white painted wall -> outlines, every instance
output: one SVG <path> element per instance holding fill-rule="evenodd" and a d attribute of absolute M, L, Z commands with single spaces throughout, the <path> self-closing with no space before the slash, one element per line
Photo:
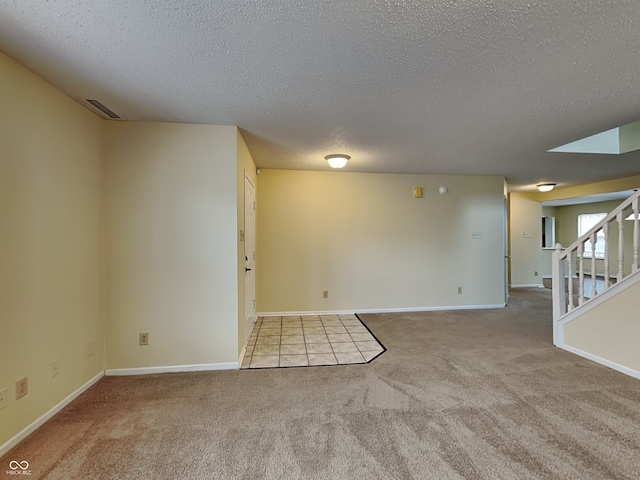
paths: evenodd
<path fill-rule="evenodd" d="M 258 203 L 258 311 L 273 312 L 389 309 L 504 304 L 504 186 L 502 177 L 365 174 L 360 173 L 263 170 L 259 178 Z M 413 198 L 414 186 L 423 187 L 424 198 Z M 442 195 L 437 190 L 442 185 L 449 187 L 449 193 Z M 482 239 L 472 240 L 471 232 L 481 232 Z M 329 290 L 329 299 L 322 299 L 323 290 Z M 456 292 L 459 285 L 464 289 L 461 295 Z"/>
<path fill-rule="evenodd" d="M 100 119 L 27 70 L 0 53 L 0 248 L 0 388 L 8 388 L 8 406 L 0 411 L 0 446 L 104 369 L 104 332 L 100 317 L 100 187 L 101 125 Z M 16 402 L 14 382 L 26 376 L 29 383 L 29 394 Z M 51 377 L 53 360 L 59 360 L 59 375 Z"/>
<path fill-rule="evenodd" d="M 540 203 L 524 194 L 512 192 L 509 196 L 510 256 L 510 286 L 531 286 L 542 285 L 542 251 L 541 244 L 542 230 L 541 226 L 542 208 Z"/>
<path fill-rule="evenodd" d="M 238 362 L 238 297 L 236 157 L 237 143 L 237 127 L 174 124 L 109 122 L 106 135 L 105 180 L 106 303 L 107 369 L 114 369 Z M 150 332 L 149 347 L 138 346 L 138 332 Z"/>

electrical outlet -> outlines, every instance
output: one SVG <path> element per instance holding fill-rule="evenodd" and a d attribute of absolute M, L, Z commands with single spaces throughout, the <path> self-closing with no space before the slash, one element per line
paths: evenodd
<path fill-rule="evenodd" d="M 149 344 L 149 333 L 147 332 L 143 332 L 139 334 L 139 345 L 142 346 L 148 346 Z"/>
<path fill-rule="evenodd" d="M 328 298 L 329 294 L 328 296 L 329 293 L 328 290 L 324 290 L 326 291 L 323 291 L 323 298 Z"/>
<path fill-rule="evenodd" d="M 536 276 L 538 276 L 538 271 L 534 271 L 534 276 L 538 277 Z"/>
<path fill-rule="evenodd" d="M 54 377 L 58 375 L 59 375 L 59 360 L 56 360 L 52 362 L 51 367 L 51 376 Z"/>
<path fill-rule="evenodd" d="M 458 294 L 462 294 L 462 287 L 460 286 L 458 286 L 457 291 Z"/>
<path fill-rule="evenodd" d="M 24 378 L 15 382 L 15 397 L 17 401 L 28 394 L 28 377 L 24 377 Z"/>
<path fill-rule="evenodd" d="M 7 406 L 7 387 L 0 389 L 0 410 L 1 410 Z"/>

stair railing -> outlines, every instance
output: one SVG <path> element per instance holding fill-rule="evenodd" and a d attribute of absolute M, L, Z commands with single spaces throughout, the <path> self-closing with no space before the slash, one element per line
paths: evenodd
<path fill-rule="evenodd" d="M 553 254 L 552 266 L 553 312 L 554 324 L 564 316 L 588 303 L 626 278 L 640 269 L 640 220 L 639 203 L 640 191 L 636 191 L 581 237 L 565 249 L 558 243 Z M 625 233 L 629 230 L 626 225 L 631 225 L 632 233 L 632 251 L 631 258 L 625 258 Z M 597 257 L 596 250 L 599 236 L 604 237 L 604 251 L 601 257 Z M 611 265 L 612 259 L 618 270 L 612 275 Z M 598 269 L 597 260 L 603 260 L 602 268 Z M 602 277 L 601 289 L 598 289 L 598 277 Z M 584 272 L 587 264 L 590 268 L 590 273 Z"/>

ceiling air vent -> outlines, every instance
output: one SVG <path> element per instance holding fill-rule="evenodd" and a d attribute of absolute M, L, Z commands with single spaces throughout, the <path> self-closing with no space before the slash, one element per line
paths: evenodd
<path fill-rule="evenodd" d="M 102 113 L 107 117 L 111 119 L 124 119 L 118 115 L 97 100 L 91 99 L 85 99 L 85 101 L 94 107 Z"/>

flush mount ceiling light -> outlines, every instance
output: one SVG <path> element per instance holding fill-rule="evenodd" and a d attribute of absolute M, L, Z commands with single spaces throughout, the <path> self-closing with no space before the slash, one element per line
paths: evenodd
<path fill-rule="evenodd" d="M 351 157 L 345 154 L 332 154 L 325 156 L 325 159 L 331 167 L 336 169 L 343 168 Z"/>
<path fill-rule="evenodd" d="M 556 185 L 555 183 L 545 183 L 543 184 L 539 184 L 537 185 L 537 189 L 541 192 L 548 192 L 554 189 Z"/>

